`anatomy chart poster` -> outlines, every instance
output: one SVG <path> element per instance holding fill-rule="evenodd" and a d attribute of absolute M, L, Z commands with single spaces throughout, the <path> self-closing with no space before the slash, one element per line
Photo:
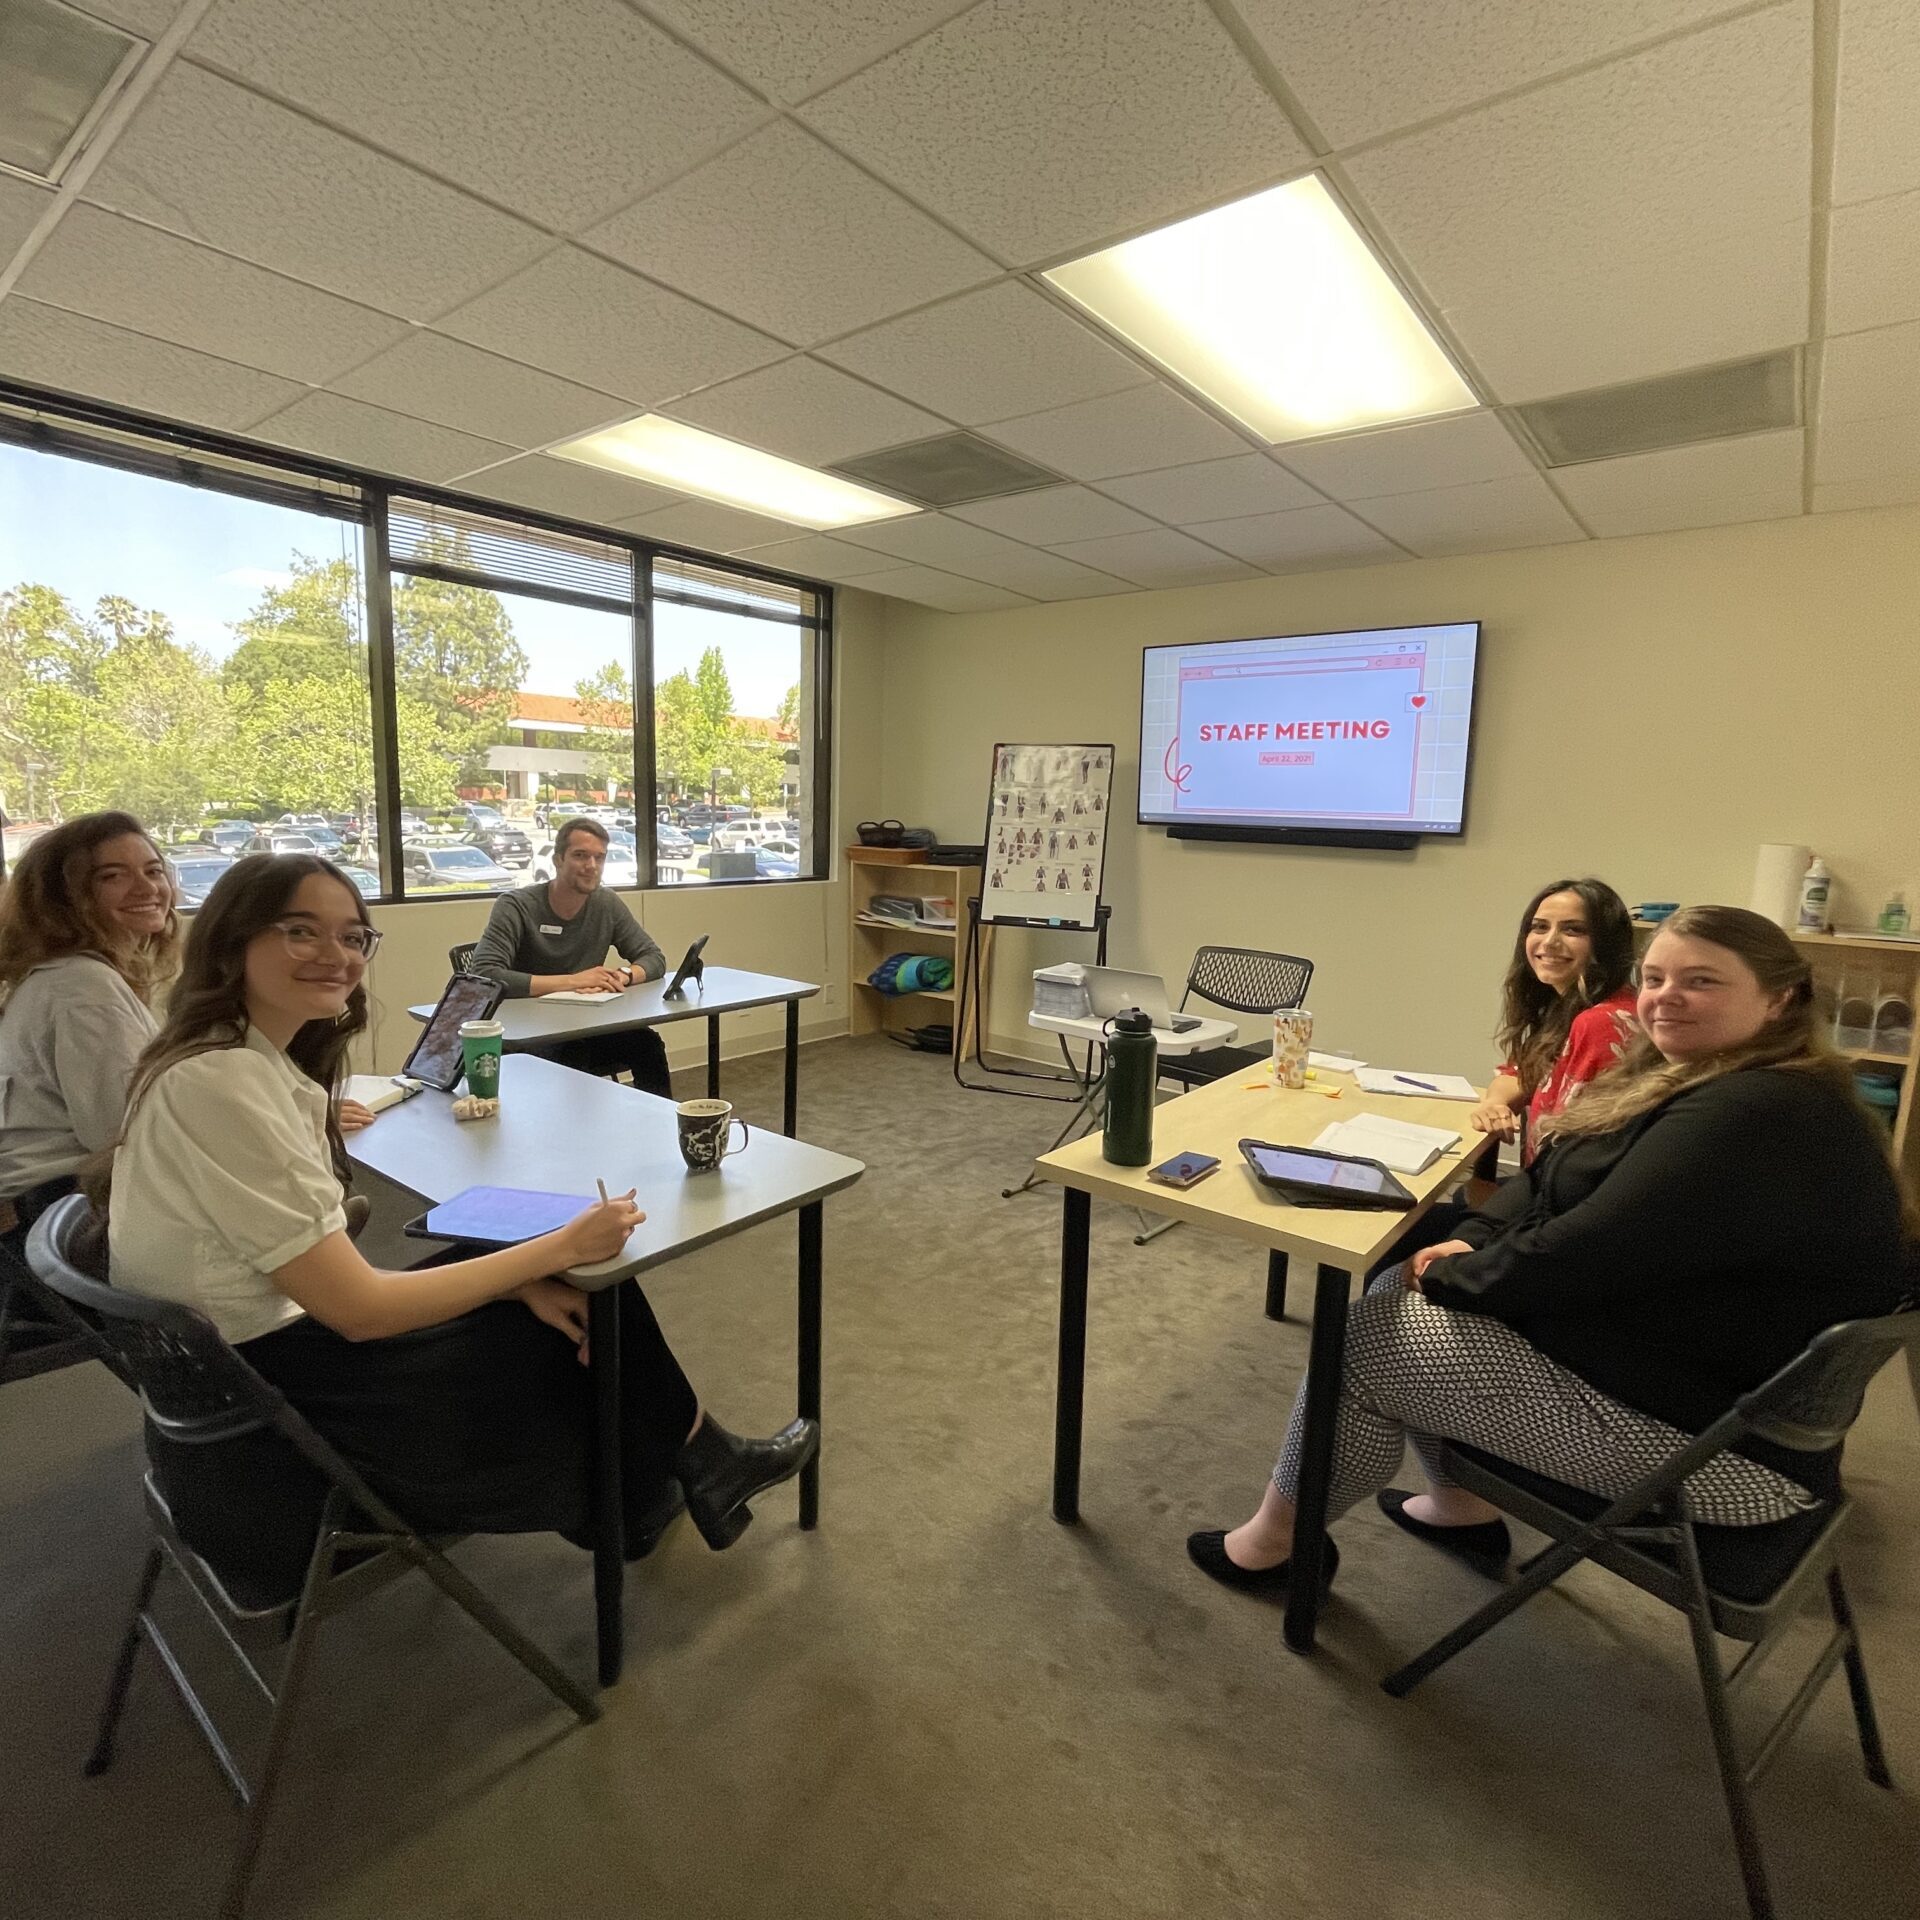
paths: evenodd
<path fill-rule="evenodd" d="M 1113 744 L 1000 744 L 995 746 L 985 842 L 985 866 L 981 913 L 982 921 L 1091 929 L 1101 896 L 1109 825 L 1115 754 Z"/>

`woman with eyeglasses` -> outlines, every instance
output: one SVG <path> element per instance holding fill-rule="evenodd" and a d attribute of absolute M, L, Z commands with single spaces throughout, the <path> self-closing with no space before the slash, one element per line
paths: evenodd
<path fill-rule="evenodd" d="M 8 1238 L 17 1248 L 37 1214 L 73 1188 L 81 1165 L 119 1135 L 134 1065 L 156 1030 L 150 1003 L 177 965 L 176 893 L 169 866 L 140 822 L 128 813 L 113 811 L 82 815 L 38 837 L 16 861 L 0 898 L 0 1194 L 14 1215 Z"/>
<path fill-rule="evenodd" d="M 322 857 L 288 854 L 244 859 L 218 881 L 195 920 L 164 1025 L 138 1063 L 119 1149 L 89 1192 L 107 1211 L 114 1284 L 195 1307 L 423 1532 L 555 1530 L 583 1544 L 590 1539 L 592 1384 L 583 1367 L 586 1297 L 557 1275 L 616 1255 L 643 1216 L 630 1193 L 588 1207 L 565 1227 L 515 1247 L 409 1271 L 374 1270 L 345 1233 L 341 1206 L 348 1166 L 331 1098 L 351 1041 L 368 1023 L 365 971 L 380 941 L 355 887 Z M 749 1524 L 748 1500 L 800 1471 L 818 1448 L 817 1424 L 798 1420 L 769 1440 L 739 1440 L 705 1414 L 635 1282 L 620 1284 L 627 1553 L 647 1553 L 683 1501 L 710 1548 L 727 1547 Z M 150 1434 L 150 1452 L 186 1537 L 217 1563 L 283 1578 L 305 1564 L 322 1494 L 313 1473 L 270 1435 L 196 1462 Z"/>

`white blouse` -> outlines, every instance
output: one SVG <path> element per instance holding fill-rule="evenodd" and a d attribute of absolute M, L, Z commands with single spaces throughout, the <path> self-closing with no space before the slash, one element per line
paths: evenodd
<path fill-rule="evenodd" d="M 241 1045 L 198 1054 L 165 1068 L 138 1101 L 114 1163 L 109 1221 L 110 1266 L 115 1285 L 191 1306 L 207 1315 L 230 1343 L 250 1340 L 299 1319 L 303 1311 L 272 1282 L 272 1273 L 345 1226 L 341 1191 L 324 1137 L 328 1095 L 260 1032 L 250 1029 Z"/>

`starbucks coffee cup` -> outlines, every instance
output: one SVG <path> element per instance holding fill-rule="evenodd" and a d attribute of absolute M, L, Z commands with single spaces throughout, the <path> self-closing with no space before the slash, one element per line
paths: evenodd
<path fill-rule="evenodd" d="M 503 1025 L 497 1020 L 475 1020 L 462 1023 L 459 1029 L 463 1056 L 463 1068 L 469 1093 L 475 1098 L 497 1100 L 500 1092 L 501 1062 L 503 1050 Z"/>

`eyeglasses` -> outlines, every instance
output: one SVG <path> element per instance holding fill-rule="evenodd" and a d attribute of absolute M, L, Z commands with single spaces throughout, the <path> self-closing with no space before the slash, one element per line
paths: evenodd
<path fill-rule="evenodd" d="M 271 925 L 279 933 L 290 957 L 297 961 L 312 960 L 330 940 L 344 951 L 364 961 L 371 961 L 384 936 L 380 930 L 365 926 L 350 927 L 338 934 L 330 935 L 312 923 L 277 921 Z"/>

